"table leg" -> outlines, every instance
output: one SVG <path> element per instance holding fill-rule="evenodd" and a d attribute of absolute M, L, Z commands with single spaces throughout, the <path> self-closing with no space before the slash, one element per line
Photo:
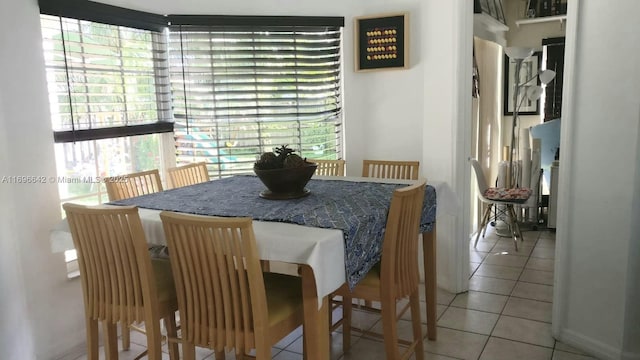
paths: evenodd
<path fill-rule="evenodd" d="M 328 315 L 328 298 L 326 295 L 322 300 L 322 305 L 319 309 L 318 304 L 317 288 L 314 274 L 312 268 L 307 265 L 301 265 L 300 270 L 302 278 L 303 290 L 304 321 L 305 343 L 304 350 L 307 360 L 329 360 L 330 356 L 329 332 Z"/>
<path fill-rule="evenodd" d="M 426 298 L 427 335 L 429 340 L 436 340 L 437 336 L 437 317 L 437 284 L 436 261 L 436 224 L 434 224 L 432 231 L 422 233 L 423 243 L 424 275 L 424 282 Z"/>

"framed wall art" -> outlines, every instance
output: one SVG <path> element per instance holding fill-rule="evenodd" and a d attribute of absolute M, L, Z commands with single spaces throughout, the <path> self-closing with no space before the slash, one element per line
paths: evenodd
<path fill-rule="evenodd" d="M 357 17 L 354 19 L 355 47 L 355 71 L 367 71 L 389 69 L 405 69 L 409 67 L 409 34 L 408 13 L 384 14 L 382 15 Z"/>
<path fill-rule="evenodd" d="M 520 71 L 520 78 L 516 83 L 515 74 L 515 62 L 505 55 L 504 60 L 504 115 L 512 115 L 514 110 L 514 103 L 513 98 L 516 84 L 522 84 L 538 74 L 540 66 L 542 53 L 539 50 L 529 57 L 523 60 L 522 67 Z M 521 115 L 536 115 L 540 113 L 539 100 L 532 101 L 525 97 L 519 109 L 518 113 Z M 526 89 L 520 89 L 520 98 L 522 101 Z M 539 84 L 532 80 L 529 84 Z"/>

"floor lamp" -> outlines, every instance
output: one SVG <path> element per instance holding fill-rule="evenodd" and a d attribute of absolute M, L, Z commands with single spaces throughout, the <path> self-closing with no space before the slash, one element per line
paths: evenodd
<path fill-rule="evenodd" d="M 539 78 L 541 83 L 545 85 L 554 79 L 556 74 L 554 70 L 544 70 L 520 83 L 520 74 L 524 60 L 533 54 L 534 49 L 530 48 L 514 47 L 507 47 L 505 52 L 509 59 L 515 62 L 515 69 L 514 78 L 517 82 L 514 84 L 513 101 L 514 108 L 512 122 L 509 155 L 509 167 L 507 173 L 507 178 L 506 185 L 509 187 L 515 187 L 516 183 L 513 178 L 514 167 L 513 166 L 513 156 L 515 149 L 515 130 L 516 130 L 519 111 L 526 98 L 532 101 L 536 101 L 542 94 L 543 90 L 541 86 L 536 83 L 530 84 L 533 81 Z"/>
<path fill-rule="evenodd" d="M 513 188 L 517 186 L 517 179 L 514 178 L 514 154 L 516 147 L 516 129 L 518 126 L 518 119 L 519 111 L 525 100 L 535 101 L 539 99 L 543 92 L 543 88 L 534 81 L 539 78 L 541 84 L 545 85 L 552 81 L 556 74 L 554 71 L 550 70 L 539 71 L 534 75 L 527 79 L 521 82 L 520 75 L 524 60 L 531 56 L 535 50 L 531 48 L 515 47 L 507 47 L 505 52 L 509 59 L 515 63 L 514 77 L 515 81 L 513 95 L 513 114 L 511 128 L 511 134 L 508 161 L 508 168 L 506 178 L 505 187 Z M 496 229 L 499 236 L 510 236 L 511 231 L 505 234 L 504 229 Z"/>

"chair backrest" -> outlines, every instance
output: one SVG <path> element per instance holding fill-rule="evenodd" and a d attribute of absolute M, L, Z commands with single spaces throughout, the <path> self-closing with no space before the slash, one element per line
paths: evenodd
<path fill-rule="evenodd" d="M 144 233 L 136 207 L 119 207 L 99 208 L 67 203 L 63 205 L 78 257 L 80 276 L 83 290 L 86 318 L 115 323 L 120 321 L 126 324 L 158 318 L 157 301 L 157 288 Z"/>
<path fill-rule="evenodd" d="M 423 179 L 412 185 L 395 190 L 391 202 L 384 235 L 381 265 L 381 291 L 396 291 L 392 296 L 399 297 L 409 295 L 415 290 L 419 283 L 418 260 L 419 229 L 427 181 Z"/>
<path fill-rule="evenodd" d="M 109 200 L 110 201 L 114 201 L 162 191 L 163 189 L 158 169 L 154 169 L 152 170 L 128 174 L 119 176 L 109 177 L 104 180 Z"/>
<path fill-rule="evenodd" d="M 476 178 L 476 183 L 479 194 L 484 194 L 484 193 L 488 188 L 488 187 L 484 173 L 479 162 L 475 159 L 471 159 L 470 162 L 475 174 Z"/>
<path fill-rule="evenodd" d="M 345 176 L 345 168 L 346 160 L 329 160 L 311 159 L 307 159 L 307 161 L 319 164 L 314 174 L 324 176 Z"/>
<path fill-rule="evenodd" d="M 363 166 L 362 177 L 370 177 L 390 179 L 400 179 L 417 180 L 419 176 L 419 161 L 397 161 L 375 160 L 365 160 L 363 162 Z"/>
<path fill-rule="evenodd" d="M 169 183 L 172 188 L 176 188 L 210 181 L 209 173 L 207 167 L 206 162 L 198 162 L 168 169 L 167 172 L 169 176 Z"/>
<path fill-rule="evenodd" d="M 255 347 L 256 336 L 263 340 L 269 337 L 266 331 L 268 327 L 266 297 L 263 277 L 253 231 L 251 218 L 217 218 L 166 212 L 162 212 L 160 216 L 162 220 L 168 246 L 176 287 L 183 339 L 189 343 L 218 350 L 233 348 L 248 350 Z"/>

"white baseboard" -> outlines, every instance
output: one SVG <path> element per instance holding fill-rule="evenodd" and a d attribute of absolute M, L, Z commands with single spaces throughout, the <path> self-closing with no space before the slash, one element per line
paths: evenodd
<path fill-rule="evenodd" d="M 566 344 L 581 350 L 590 355 L 605 360 L 640 360 L 640 353 L 623 352 L 622 350 L 611 346 L 596 340 L 570 330 L 561 329 L 558 340 Z"/>

